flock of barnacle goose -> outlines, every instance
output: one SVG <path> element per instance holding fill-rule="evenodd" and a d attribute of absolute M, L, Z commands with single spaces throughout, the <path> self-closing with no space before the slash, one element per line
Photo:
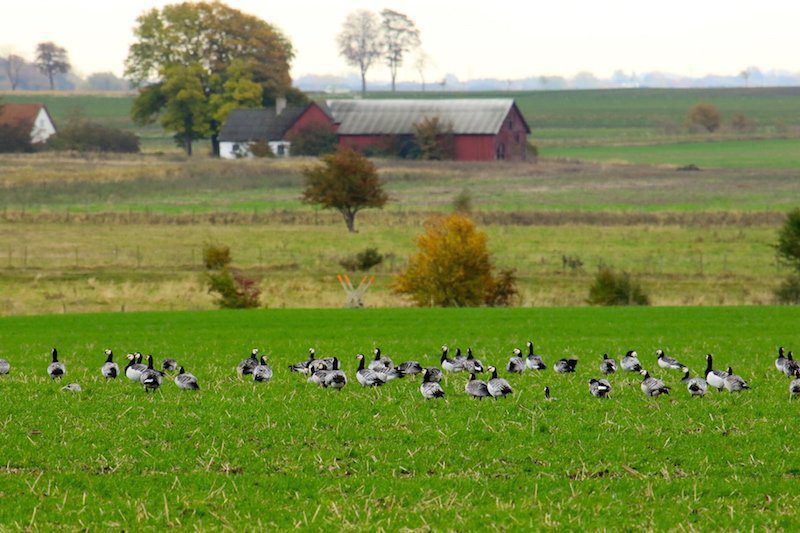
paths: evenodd
<path fill-rule="evenodd" d="M 492 397 L 496 399 L 514 394 L 508 380 L 498 376 L 497 367 L 483 365 L 468 347 L 466 357 L 458 348 L 451 359 L 449 349 L 445 344 L 442 348 L 440 365 L 426 368 L 416 361 L 406 361 L 397 365 L 377 347 L 374 351 L 374 358 L 368 362 L 363 354 L 357 354 L 358 368 L 355 375 L 358 383 L 364 387 L 378 387 L 396 379 L 422 374 L 421 393 L 426 400 L 445 397 L 445 392 L 440 383 L 445 373 L 467 372 L 470 376 L 464 387 L 465 393 L 474 398 Z M 749 389 L 748 383 L 729 366 L 726 371 L 713 369 L 713 354 L 707 354 L 705 377 L 691 377 L 689 368 L 659 349 L 656 353 L 658 366 L 663 369 L 683 371 L 681 382 L 691 396 L 705 396 L 709 386 L 721 391 L 738 392 Z M 174 359 L 163 359 L 161 369 L 154 368 L 153 355 L 146 355 L 147 365 L 143 364 L 143 354 L 137 352 L 126 355 L 128 362 L 122 371 L 128 379 L 141 384 L 146 392 L 153 392 L 159 389 L 167 372 L 174 373 L 173 381 L 180 390 L 199 390 L 198 380 Z M 308 382 L 324 388 L 343 389 L 348 382 L 346 373 L 340 369 L 338 357 L 317 358 L 315 350 L 311 347 L 307 360 L 289 366 L 289 371 L 305 374 Z M 623 371 L 639 373 L 642 377 L 640 388 L 645 395 L 655 397 L 670 393 L 671 388 L 643 368 L 636 352 L 631 349 L 618 362 L 605 353 L 599 364 L 599 372 L 606 376 L 616 373 L 620 367 Z M 505 366 L 508 373 L 521 374 L 527 371 L 545 371 L 547 367 L 542 356 L 535 353 L 533 342 L 527 341 L 527 356 L 517 347 Z M 273 377 L 273 371 L 264 354 L 259 357 L 259 349 L 253 349 L 249 357 L 238 364 L 237 373 L 241 376 L 251 376 L 255 383 L 269 382 Z M 789 384 L 790 397 L 800 396 L 800 364 L 794 360 L 792 352 L 779 347 L 775 368 L 793 380 Z M 591 378 L 588 384 L 589 393 L 594 397 L 607 398 L 611 394 L 612 386 L 608 378 Z M 106 349 L 106 360 L 100 368 L 101 375 L 108 380 L 115 379 L 120 375 L 120 367 L 113 360 L 113 351 Z M 55 380 L 66 376 L 66 365 L 58 360 L 57 348 L 52 349 L 52 361 L 47 368 L 48 375 Z M 574 373 L 578 363 L 578 358 L 561 358 L 552 366 L 555 373 Z M 0 375 L 10 374 L 11 366 L 6 359 L 0 359 Z M 72 383 L 62 388 L 71 391 L 81 391 L 80 384 Z M 475 376 L 486 371 L 492 376 L 485 382 Z M 544 390 L 546 400 L 554 400 L 547 385 Z"/>

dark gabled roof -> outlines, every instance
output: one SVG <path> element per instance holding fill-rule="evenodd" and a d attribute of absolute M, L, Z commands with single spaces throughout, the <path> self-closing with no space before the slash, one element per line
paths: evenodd
<path fill-rule="evenodd" d="M 373 100 L 331 100 L 327 102 L 331 114 L 339 125 L 337 133 L 343 135 L 404 135 L 413 134 L 415 124 L 424 120 L 438 117 L 440 121 L 452 125 L 454 134 L 468 134 L 493 135 L 497 133 L 511 110 L 516 107 L 513 99 L 403 99 L 391 100 L 375 99 Z M 526 122 L 525 127 L 530 131 Z"/>
<path fill-rule="evenodd" d="M 220 133 L 219 140 L 223 142 L 246 142 L 262 140 L 273 141 L 282 140 L 285 133 L 306 110 L 308 106 L 288 106 L 277 116 L 274 108 L 256 109 L 238 109 L 231 111 Z"/>

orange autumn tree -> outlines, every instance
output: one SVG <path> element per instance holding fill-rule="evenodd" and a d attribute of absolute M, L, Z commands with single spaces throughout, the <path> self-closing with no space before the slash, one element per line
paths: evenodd
<path fill-rule="evenodd" d="M 407 269 L 396 277 L 393 288 L 396 293 L 408 296 L 419 306 L 441 306 L 445 307 L 491 305 L 507 305 L 516 293 L 514 271 L 502 271 L 496 280 L 493 276 L 493 267 L 485 233 L 476 229 L 474 222 L 465 216 L 453 214 L 445 217 L 441 216 L 430 218 L 425 225 L 425 232 L 417 238 L 418 252 L 411 257 Z M 498 298 L 498 281 L 504 285 L 502 289 L 506 298 Z M 507 285 L 509 274 L 512 278 L 510 292 Z"/>

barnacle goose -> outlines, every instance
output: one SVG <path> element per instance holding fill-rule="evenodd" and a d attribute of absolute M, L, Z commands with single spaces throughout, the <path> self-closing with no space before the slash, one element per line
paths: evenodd
<path fill-rule="evenodd" d="M 141 374 L 147 369 L 146 365 L 141 364 L 142 356 L 140 352 L 134 352 L 136 353 L 126 355 L 129 361 L 124 370 L 127 378 L 132 381 L 140 382 Z"/>
<path fill-rule="evenodd" d="M 340 390 L 347 384 L 347 380 L 346 375 L 343 371 L 339 369 L 339 359 L 334 357 L 333 360 L 333 368 L 325 373 L 324 378 L 321 385 L 326 388 L 332 388 Z"/>
<path fill-rule="evenodd" d="M 480 373 L 484 372 L 484 368 L 482 362 L 475 358 L 471 348 L 469 346 L 467 350 L 467 355 L 466 359 L 462 363 L 464 370 L 470 373 Z"/>
<path fill-rule="evenodd" d="M 79 383 L 71 383 L 61 388 L 63 389 L 60 390 L 63 390 L 73 392 L 80 392 L 82 389 Z"/>
<path fill-rule="evenodd" d="M 665 355 L 663 350 L 659 349 L 656 351 L 658 366 L 664 369 L 682 369 L 686 366 L 682 364 L 674 358 Z"/>
<path fill-rule="evenodd" d="M 428 373 L 429 381 L 434 382 L 439 382 L 443 379 L 443 374 L 442 370 L 437 367 L 430 367 L 426 369 L 427 373 Z"/>
<path fill-rule="evenodd" d="M 140 377 L 140 382 L 143 386 L 146 392 L 158 390 L 162 382 L 162 373 L 154 369 L 153 364 L 153 358 L 151 354 L 147 356 L 148 363 L 147 367 Z"/>
<path fill-rule="evenodd" d="M 545 400 L 550 401 L 555 401 L 558 399 L 556 398 L 551 396 L 551 391 L 549 386 L 545 386 L 544 390 L 544 394 Z"/>
<path fill-rule="evenodd" d="M 7 360 L 3 359 L 0 359 L 0 375 L 4 375 L 9 374 L 10 370 L 10 364 Z"/>
<path fill-rule="evenodd" d="M 172 372 L 178 370 L 179 367 L 177 361 L 173 358 L 165 358 L 162 362 L 162 370 L 165 371 Z"/>
<path fill-rule="evenodd" d="M 525 360 L 526 365 L 528 369 L 535 370 L 545 370 L 546 366 L 541 356 L 534 353 L 534 345 L 532 341 L 528 341 L 527 344 L 528 350 L 528 354 Z"/>
<path fill-rule="evenodd" d="M 428 375 L 427 370 L 423 375 L 423 381 L 420 387 L 420 391 L 423 397 L 427 400 L 438 398 L 443 398 L 445 395 L 445 393 L 441 386 L 438 382 L 430 381 Z"/>
<path fill-rule="evenodd" d="M 617 364 L 614 358 L 609 358 L 607 353 L 603 353 L 603 359 L 600 364 L 600 372 L 603 374 L 611 374 L 617 372 Z"/>
<path fill-rule="evenodd" d="M 105 379 L 117 379 L 119 372 L 119 368 L 117 364 L 113 360 L 113 353 L 111 349 L 106 349 L 104 352 L 107 357 L 105 362 L 101 368 L 101 373 Z"/>
<path fill-rule="evenodd" d="M 379 372 L 388 372 L 393 369 L 394 365 L 392 360 L 388 357 L 382 355 L 380 348 L 374 348 L 374 359 L 369 363 L 368 368 Z"/>
<path fill-rule="evenodd" d="M 266 355 L 262 355 L 259 364 L 253 369 L 252 373 L 254 382 L 266 382 L 270 380 L 273 376 L 273 371 L 271 367 L 267 362 L 267 358 Z"/>
<path fill-rule="evenodd" d="M 183 365 L 179 369 L 179 373 L 175 376 L 174 381 L 178 388 L 186 390 L 199 390 L 199 386 L 197 378 L 193 374 L 185 372 Z"/>
<path fill-rule="evenodd" d="M 471 373 L 470 378 L 465 385 L 465 391 L 468 395 L 472 397 L 482 399 L 484 397 L 490 396 L 487 385 L 484 381 L 476 379 L 475 373 Z"/>
<path fill-rule="evenodd" d="M 66 373 L 66 369 L 64 364 L 58 361 L 57 349 L 53 347 L 52 352 L 52 362 L 48 366 L 47 371 L 49 376 L 53 379 L 61 379 Z"/>
<path fill-rule="evenodd" d="M 800 393 L 800 368 L 795 373 L 794 378 L 789 385 L 789 391 L 791 397 L 797 397 Z"/>
<path fill-rule="evenodd" d="M 611 390 L 611 386 L 607 379 L 594 379 L 594 378 L 589 381 L 589 390 L 592 396 L 603 398 L 607 398 Z"/>
<path fill-rule="evenodd" d="M 309 366 L 315 359 L 315 351 L 312 347 L 309 350 L 309 356 L 307 360 L 292 365 L 288 365 L 291 372 L 295 372 L 304 373 Z"/>
<path fill-rule="evenodd" d="M 724 379 L 724 385 L 725 389 L 729 392 L 739 392 L 743 390 L 749 389 L 749 385 L 746 382 L 741 376 L 734 374 L 732 368 L 729 366 L 727 370 L 727 375 Z"/>
<path fill-rule="evenodd" d="M 691 396 L 704 396 L 707 391 L 707 384 L 706 380 L 700 377 L 690 378 L 690 372 L 688 368 L 683 367 L 684 375 L 680 382 L 685 383 Z"/>
<path fill-rule="evenodd" d="M 775 361 L 775 366 L 777 370 L 783 372 L 786 361 L 784 347 L 780 346 L 778 350 L 778 356 Z"/>
<path fill-rule="evenodd" d="M 405 375 L 414 375 L 423 373 L 424 369 L 420 363 L 416 361 L 407 361 L 400 364 L 397 368 Z"/>
<path fill-rule="evenodd" d="M 707 366 L 705 374 L 707 384 L 718 389 L 718 391 L 722 391 L 724 387 L 724 381 L 727 376 L 727 372 L 721 371 L 713 370 L 713 357 L 710 353 L 706 355 L 707 362 Z"/>
<path fill-rule="evenodd" d="M 511 373 L 523 373 L 526 369 L 526 365 L 525 361 L 522 357 L 522 353 L 519 348 L 515 348 L 512 353 L 514 354 L 510 357 L 506 367 L 506 370 Z"/>
<path fill-rule="evenodd" d="M 789 351 L 783 367 L 783 371 L 786 376 L 789 377 L 793 376 L 796 370 L 800 368 L 798 362 L 793 359 L 793 352 Z"/>
<path fill-rule="evenodd" d="M 490 395 L 496 399 L 498 397 L 504 397 L 513 394 L 513 390 L 506 379 L 497 377 L 497 369 L 493 366 L 489 366 L 488 369 L 492 376 L 487 383 L 487 389 Z"/>
<path fill-rule="evenodd" d="M 554 363 L 554 371 L 558 373 L 574 373 L 578 362 L 577 358 L 571 358 L 567 359 L 563 358 Z"/>
<path fill-rule="evenodd" d="M 253 348 L 249 357 L 241 361 L 237 366 L 237 373 L 241 376 L 247 375 L 251 375 L 256 367 L 258 366 L 259 362 L 258 358 L 257 358 L 259 351 L 257 348 Z"/>
<path fill-rule="evenodd" d="M 385 382 L 377 372 L 368 368 L 365 368 L 364 363 L 364 354 L 357 354 L 357 358 L 359 362 L 359 366 L 356 375 L 358 382 L 364 387 L 371 387 L 383 385 Z"/>
<path fill-rule="evenodd" d="M 636 352 L 632 350 L 627 352 L 625 356 L 621 359 L 620 364 L 623 370 L 631 372 L 640 372 L 642 368 Z"/>
<path fill-rule="evenodd" d="M 643 377 L 643 379 L 640 386 L 643 393 L 651 397 L 656 397 L 662 394 L 669 395 L 670 388 L 661 380 L 650 376 L 647 370 L 641 370 L 640 373 Z"/>
<path fill-rule="evenodd" d="M 445 344 L 442 347 L 442 352 L 440 362 L 442 369 L 448 372 L 461 372 L 464 368 L 462 363 L 456 361 L 448 357 L 448 348 Z"/>

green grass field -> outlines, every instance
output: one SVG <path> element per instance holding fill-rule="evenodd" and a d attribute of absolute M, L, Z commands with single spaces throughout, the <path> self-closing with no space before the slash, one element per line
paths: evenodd
<path fill-rule="evenodd" d="M 45 316 L 0 319 L 0 356 L 11 360 L 13 373 L 0 379 L 0 450 L 0 524 L 5 529 L 104 529 L 219 528 L 436 529 L 670 529 L 674 530 L 791 529 L 797 524 L 799 454 L 794 446 L 796 405 L 788 399 L 788 381 L 772 367 L 777 345 L 797 346 L 797 311 L 791 308 L 740 308 L 280 311 Z M 472 348 L 485 364 L 505 365 L 510 349 L 532 338 L 550 365 L 560 356 L 575 355 L 580 359 L 576 375 L 530 374 L 508 377 L 516 393 L 508 400 L 477 402 L 463 395 L 464 375 L 447 376 L 445 400 L 424 402 L 413 379 L 392 382 L 378 390 L 363 390 L 354 380 L 355 353 L 379 346 L 396 360 L 413 359 L 435 365 L 441 343 Z M 128 380 L 104 383 L 98 372 L 105 347 L 175 357 L 200 378 L 201 392 L 184 393 L 165 381 L 162 392 L 149 396 Z M 718 366 L 732 366 L 753 388 L 738 395 L 711 391 L 705 399 L 690 398 L 675 374 L 657 369 L 653 352 L 659 347 L 700 371 L 706 351 L 715 353 Z M 635 375 L 612 375 L 612 399 L 590 398 L 587 387 L 603 351 L 615 355 L 635 347 L 644 364 L 674 387 L 671 397 L 646 399 Z M 310 345 L 320 354 L 340 356 L 351 382 L 341 393 L 319 389 L 285 370 L 287 364 L 304 359 Z M 234 366 L 256 345 L 269 355 L 276 374 L 273 383 L 261 386 L 235 378 Z M 66 382 L 80 382 L 83 392 L 67 393 L 45 376 L 50 345 L 57 345 L 68 371 Z M 544 402 L 542 388 L 549 384 L 557 401 Z"/>

